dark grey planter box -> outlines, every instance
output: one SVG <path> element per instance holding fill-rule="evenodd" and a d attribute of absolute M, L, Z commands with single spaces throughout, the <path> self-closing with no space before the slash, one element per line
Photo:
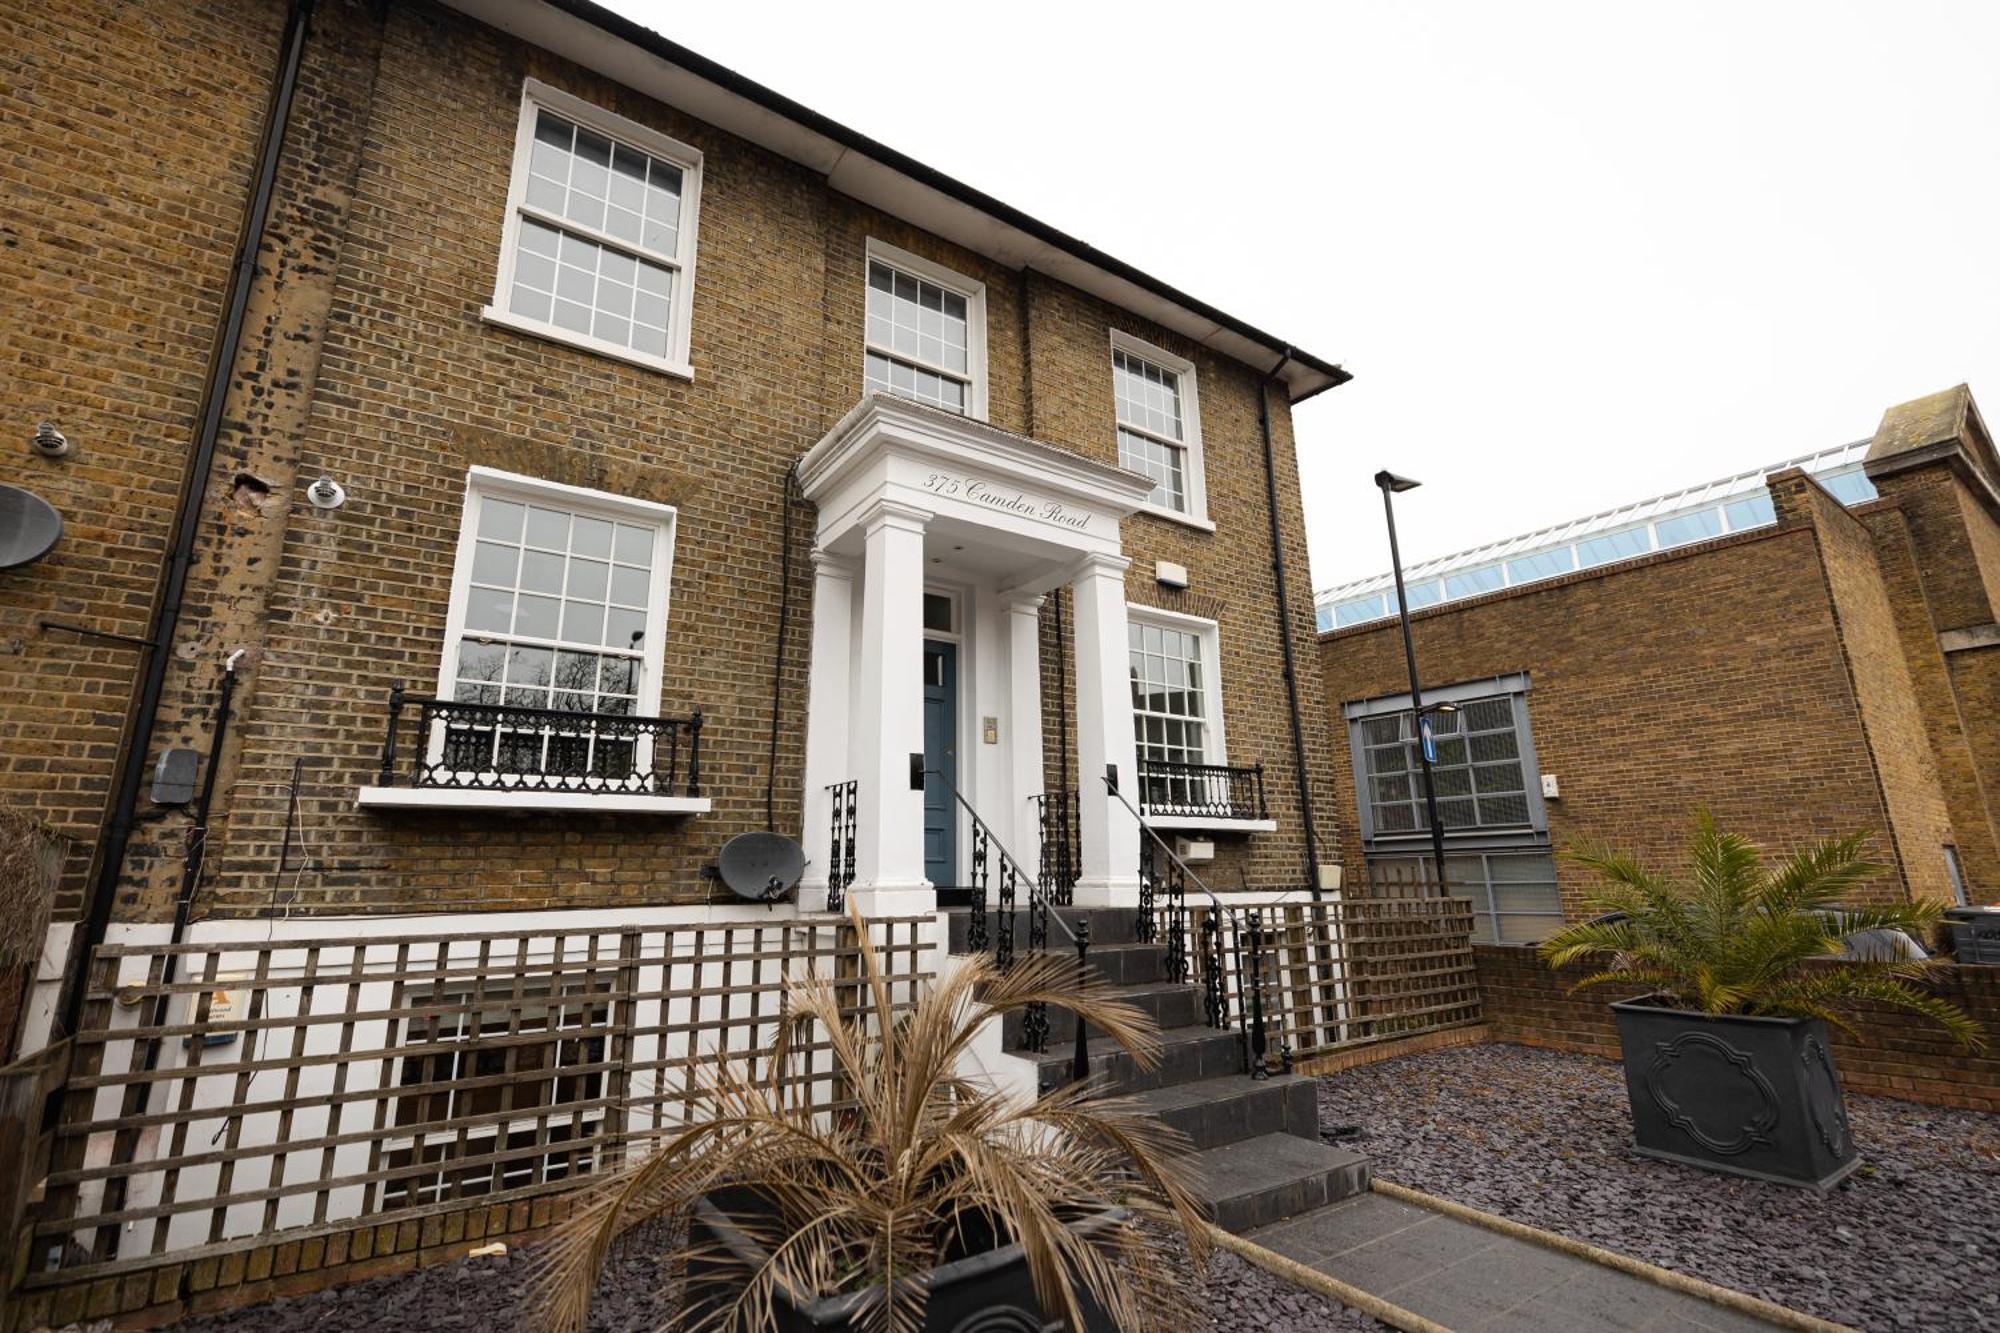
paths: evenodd
<path fill-rule="evenodd" d="M 1859 1164 L 1824 1022 L 1812 1019 L 1707 1014 L 1672 1008 L 1653 996 L 1611 1004 L 1618 1026 L 1638 1150 L 1644 1155 L 1824 1191 L 1848 1176 Z"/>
<path fill-rule="evenodd" d="M 923 1278 L 930 1286 L 922 1328 L 925 1333 L 1062 1333 L 1066 1325 L 1041 1313 L 1020 1245 L 1011 1244 L 977 1252 L 930 1270 Z M 766 1251 L 708 1199 L 697 1201 L 690 1226 L 686 1293 L 689 1314 L 727 1308 L 740 1289 L 744 1266 L 762 1263 Z M 850 1328 L 867 1294 L 832 1296 L 808 1302 L 792 1301 L 780 1290 L 776 1303 L 775 1333 L 812 1333 L 817 1330 Z M 1118 1333 L 1114 1324 L 1085 1292 L 1078 1292 L 1085 1318 L 1082 1333 Z M 1122 1224 L 1128 1214 L 1118 1207 L 1074 1223 L 1075 1230 L 1087 1234 L 1103 1226 Z M 715 1249 L 726 1250 L 735 1262 L 713 1257 Z M 742 1200 L 731 1198 L 731 1209 L 741 1208 Z"/>

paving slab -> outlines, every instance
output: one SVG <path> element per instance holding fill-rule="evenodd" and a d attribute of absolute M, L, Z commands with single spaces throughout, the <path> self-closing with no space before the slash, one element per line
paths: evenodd
<path fill-rule="evenodd" d="M 1471 1333 L 1591 1333 L 1601 1330 L 1635 1333 L 1751 1333 L 1780 1326 L 1561 1250 L 1497 1232 L 1403 1201 L 1368 1193 L 1246 1234 L 1246 1239 L 1450 1329 Z"/>

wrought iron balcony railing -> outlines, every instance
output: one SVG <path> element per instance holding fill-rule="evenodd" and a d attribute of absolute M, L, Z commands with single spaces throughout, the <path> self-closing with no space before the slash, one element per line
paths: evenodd
<path fill-rule="evenodd" d="M 1247 821 L 1268 819 L 1262 764 L 1245 767 L 1139 759 L 1139 797 L 1146 816 L 1189 817 Z"/>
<path fill-rule="evenodd" d="M 378 783 L 385 787 L 399 785 L 399 755 L 407 745 L 409 785 L 420 788 L 616 795 L 700 796 L 700 737 L 705 718 L 698 708 L 687 717 L 654 717 L 479 704 L 408 695 L 400 685 L 392 688 Z M 415 725 L 406 732 L 405 713 L 414 705 Z"/>

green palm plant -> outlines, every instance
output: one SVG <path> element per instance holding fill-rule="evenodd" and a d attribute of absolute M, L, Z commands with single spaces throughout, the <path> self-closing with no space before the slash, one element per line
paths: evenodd
<path fill-rule="evenodd" d="M 1666 881 L 1600 843 L 1584 841 L 1565 851 L 1565 857 L 1595 870 L 1605 882 L 1587 905 L 1601 917 L 1567 926 L 1540 944 L 1540 954 L 1550 966 L 1595 965 L 1570 991 L 1612 982 L 1649 984 L 1679 1007 L 1707 1013 L 1819 1018 L 1851 1031 L 1840 1010 L 1853 1002 L 1872 1001 L 1914 1011 L 1939 1024 L 1965 1049 L 1984 1049 L 1981 1027 L 1960 1009 L 1915 985 L 1936 965 L 1933 960 L 1893 955 L 1852 960 L 1834 968 L 1808 964 L 1841 954 L 1844 938 L 1857 932 L 1888 929 L 1927 939 L 1943 908 L 1929 901 L 1847 906 L 1842 897 L 1887 869 L 1864 855 L 1869 836 L 1864 832 L 1819 841 L 1768 867 L 1758 846 L 1742 836 L 1721 832 L 1707 811 L 1696 812 L 1688 881 Z"/>
<path fill-rule="evenodd" d="M 851 1327 L 900 1333 L 921 1329 L 928 1292 L 920 1274 L 979 1245 L 967 1237 L 1020 1243 L 1040 1308 L 1081 1330 L 1085 1293 L 1123 1330 L 1179 1328 L 1196 1293 L 1186 1255 L 1205 1265 L 1211 1244 L 1191 1187 L 1188 1140 L 1130 1102 L 1079 1082 L 1034 1099 L 1006 1093 L 960 1070 L 984 1022 L 1038 1003 L 1066 1007 L 1150 1068 L 1158 1059 L 1157 1028 L 1149 1016 L 1058 955 L 1029 955 L 1001 972 L 985 954 L 966 959 L 906 1007 L 893 1004 L 863 918 L 854 913 L 861 976 L 839 984 L 814 976 L 787 985 L 785 1020 L 760 1052 L 701 1061 L 690 1080 L 688 1126 L 667 1136 L 655 1152 L 600 1185 L 542 1250 L 534 1315 L 554 1333 L 583 1330 L 595 1281 L 616 1239 L 645 1221 L 685 1221 L 704 1196 L 766 1257 L 753 1263 L 716 1244 L 690 1252 L 709 1272 L 724 1271 L 734 1299 L 682 1310 L 673 1327 L 755 1330 L 773 1327 L 781 1294 L 795 1305 L 834 1295 L 860 1295 Z M 813 1105 L 812 1087 L 832 1081 L 849 1105 L 835 1114 Z M 1126 1213 L 1111 1225 L 1073 1225 L 1115 1207 Z M 1184 1237 L 1185 1252 L 1159 1244 L 1162 1229 Z M 814 1049 L 832 1061 L 811 1067 Z"/>

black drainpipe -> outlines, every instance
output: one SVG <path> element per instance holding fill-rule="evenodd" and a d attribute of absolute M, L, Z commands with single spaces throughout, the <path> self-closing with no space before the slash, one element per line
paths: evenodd
<path fill-rule="evenodd" d="M 1296 677 L 1294 645 L 1289 618 L 1289 606 L 1268 396 L 1271 385 L 1293 357 L 1289 347 L 1259 386 L 1259 422 L 1262 439 L 1276 605 L 1295 764 L 1308 885 L 1315 900 L 1320 898 L 1318 849 Z"/>
<path fill-rule="evenodd" d="M 227 382 L 240 348 L 243 324 L 268 215 L 312 13 L 314 0 L 292 0 L 281 44 L 281 59 L 263 132 L 242 235 L 235 260 L 224 321 L 207 378 L 193 456 L 179 497 L 174 542 L 148 636 L 151 644 L 129 735 L 124 740 L 119 786 L 88 903 L 82 939 L 73 945 L 50 1041 L 74 1033 L 83 1000 L 90 953 L 105 937 L 130 841 L 138 799 L 202 518 L 203 503 L 227 396 Z"/>

